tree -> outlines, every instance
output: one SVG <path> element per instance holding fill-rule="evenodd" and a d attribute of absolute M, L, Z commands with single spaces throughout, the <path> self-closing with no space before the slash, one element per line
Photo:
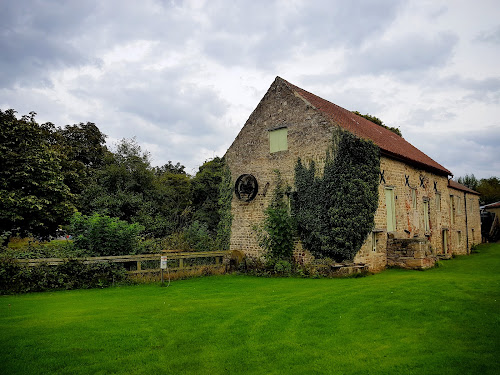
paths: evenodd
<path fill-rule="evenodd" d="M 225 165 L 223 159 L 219 157 L 215 157 L 214 159 L 206 161 L 202 166 L 200 166 L 198 171 L 191 181 L 191 192 L 193 211 L 193 220 L 206 223 L 210 232 L 215 234 L 220 218 L 220 204 L 219 200 L 220 192 L 220 185 L 223 179 L 224 169 Z"/>
<path fill-rule="evenodd" d="M 96 171 L 93 183 L 87 187 L 82 194 L 84 214 L 90 214 L 95 212 L 124 220 L 128 222 L 133 222 L 133 218 L 153 194 L 154 188 L 154 174 L 150 165 L 149 153 L 143 152 L 135 140 L 122 139 L 118 145 L 115 153 L 108 152 L 105 156 L 103 166 Z"/>
<path fill-rule="evenodd" d="M 134 139 L 123 139 L 118 145 L 115 153 L 107 152 L 103 167 L 96 171 L 94 182 L 86 188 L 83 194 L 83 213 L 89 215 L 95 212 L 124 220 L 130 223 L 139 223 L 146 228 L 144 234 L 148 236 L 159 237 L 168 235 L 184 226 L 188 218 L 190 199 L 190 178 L 183 172 L 184 168 L 179 162 L 175 166 L 170 162 L 163 167 L 153 168 L 150 164 L 150 156 L 147 151 L 143 152 L 141 148 Z"/>
<path fill-rule="evenodd" d="M 489 178 L 481 179 L 478 185 L 476 190 L 481 194 L 481 201 L 485 204 L 489 204 L 494 203 L 500 201 L 500 179 L 496 177 L 491 177 Z"/>
<path fill-rule="evenodd" d="M 81 194 L 86 187 L 92 183 L 91 179 L 94 177 L 95 171 L 103 166 L 106 154 L 108 151 L 105 145 L 105 136 L 97 127 L 94 123 L 87 122 L 73 125 L 68 125 L 63 128 L 56 128 L 50 123 L 44 124 L 51 127 L 52 131 L 48 135 L 51 143 L 58 151 L 61 155 L 61 165 L 65 183 L 70 189 L 74 197 L 74 204 L 79 210 L 83 209 L 81 198 Z"/>
<path fill-rule="evenodd" d="M 395 127 L 390 127 L 386 125 L 378 118 L 369 114 L 368 113 L 364 115 L 362 114 L 358 111 L 353 111 L 353 113 L 366 119 L 380 126 L 381 126 L 402 137 L 402 134 L 399 128 Z"/>
<path fill-rule="evenodd" d="M 61 170 L 61 164 L 62 156 L 51 144 L 48 136 L 52 130 L 50 124 L 42 126 L 36 123 L 34 111 L 18 120 L 13 109 L 4 112 L 0 111 L 0 124 L 2 130 L 0 134 L 0 232 L 9 232 L 13 234 L 26 235 L 31 234 L 44 237 L 54 234 L 59 225 L 66 223 L 74 210 L 73 197 L 68 186 L 64 182 L 64 176 Z"/>
<path fill-rule="evenodd" d="M 167 161 L 169 162 L 160 167 L 155 167 L 154 170 L 156 175 L 161 175 L 168 172 L 171 173 L 178 174 L 182 174 L 186 175 L 185 168 L 185 166 L 181 165 L 178 161 L 175 165 L 171 162 L 173 161 Z"/>
<path fill-rule="evenodd" d="M 473 190 L 476 190 L 479 184 L 479 182 L 473 174 L 470 175 L 470 177 L 467 173 L 464 177 L 459 177 L 457 181 L 461 184 Z"/>

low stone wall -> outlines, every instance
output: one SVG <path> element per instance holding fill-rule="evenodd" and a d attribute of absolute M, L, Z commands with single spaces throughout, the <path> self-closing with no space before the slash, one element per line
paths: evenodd
<path fill-rule="evenodd" d="M 424 238 L 400 239 L 393 238 L 388 240 L 387 247 L 387 265 L 409 269 L 424 269 L 433 267 L 436 261 L 436 257 L 432 250 L 430 242 Z"/>

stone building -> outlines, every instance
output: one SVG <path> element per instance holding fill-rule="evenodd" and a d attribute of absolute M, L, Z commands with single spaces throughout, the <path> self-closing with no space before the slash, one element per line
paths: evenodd
<path fill-rule="evenodd" d="M 432 266 L 438 257 L 449 257 L 453 254 L 467 254 L 473 244 L 480 242 L 480 221 L 478 193 L 450 180 L 451 172 L 393 132 L 277 77 L 247 121 L 225 155 L 235 186 L 231 209 L 233 216 L 230 245 L 230 250 L 239 250 L 252 255 L 262 254 L 254 229 L 264 218 L 264 211 L 270 202 L 275 181 L 274 170 L 279 170 L 282 177 L 289 185 L 294 186 L 294 169 L 299 157 L 306 166 L 313 160 L 322 172 L 334 128 L 339 127 L 361 138 L 370 140 L 381 149 L 380 168 L 379 201 L 375 216 L 375 226 L 354 258 L 354 262 L 367 264 L 370 270 L 377 271 L 389 265 L 417 268 Z M 299 240 L 294 254 L 307 255 Z"/>

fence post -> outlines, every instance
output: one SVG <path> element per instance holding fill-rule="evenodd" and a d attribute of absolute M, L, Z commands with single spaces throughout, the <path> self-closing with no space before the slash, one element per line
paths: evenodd
<path fill-rule="evenodd" d="M 183 268 L 183 260 L 181 257 L 179 260 L 179 268 Z"/>

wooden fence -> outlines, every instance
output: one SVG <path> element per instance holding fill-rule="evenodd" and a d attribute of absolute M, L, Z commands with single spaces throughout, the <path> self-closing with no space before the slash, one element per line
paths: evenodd
<path fill-rule="evenodd" d="M 123 263 L 126 269 L 128 274 L 142 274 L 147 273 L 160 272 L 160 262 L 161 256 L 167 256 L 168 262 L 168 269 L 171 271 L 191 269 L 209 265 L 221 265 L 223 258 L 229 253 L 226 251 L 185 252 L 172 250 L 169 250 L 154 254 L 125 255 L 78 258 L 71 258 L 86 264 L 93 263 L 111 262 L 116 263 Z M 17 259 L 18 263 L 33 267 L 41 264 L 54 265 L 58 265 L 68 261 L 68 258 L 40 258 L 38 259 Z M 201 265 L 192 263 L 205 258 Z"/>

